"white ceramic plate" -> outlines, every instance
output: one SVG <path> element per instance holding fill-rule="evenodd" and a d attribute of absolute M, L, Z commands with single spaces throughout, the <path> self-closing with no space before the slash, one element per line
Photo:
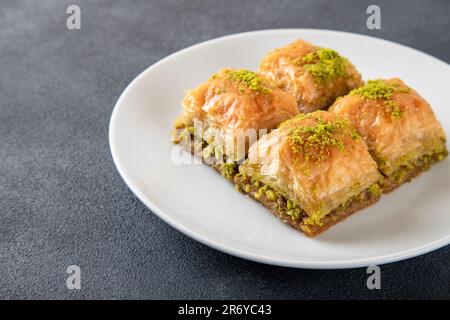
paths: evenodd
<path fill-rule="evenodd" d="M 232 35 L 201 43 L 173 54 L 150 67 L 133 80 L 118 100 L 111 118 L 109 136 L 112 155 L 117 168 L 127 185 L 144 204 L 165 221 L 187 235 L 207 245 L 230 254 L 263 263 L 302 268 L 345 268 L 387 263 L 423 254 L 450 243 L 450 160 L 445 160 L 412 182 L 383 197 L 377 204 L 354 215 L 314 239 L 307 238 L 297 231 L 282 223 L 259 204 L 234 190 L 234 186 L 206 165 L 176 165 L 171 160 L 171 153 L 174 147 L 169 139 L 173 123 L 180 110 L 180 104 L 185 90 L 200 84 L 221 67 L 247 68 L 256 70 L 260 60 L 268 51 L 301 37 L 316 44 L 335 49 L 354 63 L 365 79 L 397 76 L 416 89 L 429 101 L 448 134 L 450 130 L 450 65 L 416 50 L 391 42 L 355 34 L 322 30 L 289 29 L 260 31 Z"/>

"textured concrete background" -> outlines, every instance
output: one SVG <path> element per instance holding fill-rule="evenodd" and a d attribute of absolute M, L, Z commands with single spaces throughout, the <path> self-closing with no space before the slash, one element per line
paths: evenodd
<path fill-rule="evenodd" d="M 395 41 L 422 50 L 450 63 L 450 1 L 282 1 L 195 1 L 90 1 L 70 0 L 14 1 L 0 0 L 0 298 L 313 298 L 450 298 L 450 246 L 414 259 L 382 266 L 382 291 L 367 290 L 365 269 L 329 271 L 287 269 L 258 264 L 224 254 L 193 241 L 164 223 L 141 204 L 127 188 L 115 170 L 108 147 L 108 123 L 114 104 L 127 84 L 145 68 L 169 54 L 192 44 L 226 34 L 269 28 L 322 28 L 362 33 Z M 82 12 L 82 31 L 68 31 L 65 26 L 67 4 L 79 4 Z M 367 4 L 380 4 L 382 9 L 382 30 L 368 31 L 365 25 Z M 65 287 L 66 267 L 72 263 L 82 267 L 82 290 L 70 291 Z"/>

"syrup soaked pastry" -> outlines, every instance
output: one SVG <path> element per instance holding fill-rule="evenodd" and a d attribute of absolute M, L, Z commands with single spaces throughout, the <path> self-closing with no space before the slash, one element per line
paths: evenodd
<path fill-rule="evenodd" d="M 318 47 L 310 43 L 303 40 L 297 40 L 289 45 L 276 49 L 266 55 L 263 59 L 260 64 L 259 72 L 273 80 L 277 86 L 288 92 L 292 93 L 295 97 L 300 111 L 305 112 L 311 112 L 320 109 L 326 109 L 334 102 L 337 97 L 342 96 L 346 94 L 353 89 L 362 85 L 363 83 L 360 75 L 352 63 L 332 49 Z"/>
<path fill-rule="evenodd" d="M 353 91 L 346 96 L 337 100 L 330 109 L 331 112 L 350 121 L 365 141 L 371 154 L 376 161 L 380 171 L 385 175 L 383 190 L 387 193 L 426 170 L 434 163 L 444 159 L 448 154 L 445 143 L 446 139 L 444 131 L 428 103 L 415 91 L 398 78 L 385 80 L 381 79 L 368 81 L 366 85 Z"/>

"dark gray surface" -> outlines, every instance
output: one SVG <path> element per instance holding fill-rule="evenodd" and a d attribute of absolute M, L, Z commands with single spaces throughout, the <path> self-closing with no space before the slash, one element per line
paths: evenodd
<path fill-rule="evenodd" d="M 376 31 L 366 30 L 366 6 L 377 1 L 173 1 L 18 1 L 0 0 L 0 7 L 0 239 L 0 298 L 320 298 L 450 298 L 450 250 L 448 246 L 427 255 L 382 267 L 382 291 L 367 290 L 365 269 L 329 271 L 300 270 L 262 265 L 226 255 L 196 242 L 168 226 L 139 202 L 127 188 L 114 168 L 108 145 L 108 123 L 114 104 L 127 84 L 145 68 L 174 51 L 204 40 L 227 34 L 259 29 L 292 27 L 333 29 L 367 34 L 399 42 L 426 52 L 450 63 L 450 1 L 382 1 L 382 30 Z M 65 28 L 66 6 L 73 3 L 81 5 L 82 31 L 70 31 Z M 70 291 L 65 287 L 66 267 L 72 263 L 82 267 L 82 290 Z"/>

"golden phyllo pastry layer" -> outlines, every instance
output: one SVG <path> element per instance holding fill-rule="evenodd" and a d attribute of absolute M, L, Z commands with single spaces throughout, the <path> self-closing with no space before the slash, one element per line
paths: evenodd
<path fill-rule="evenodd" d="M 330 109 L 331 112 L 351 122 L 365 141 L 381 172 L 386 176 L 384 190 L 389 191 L 426 169 L 433 163 L 442 159 L 447 156 L 446 142 L 446 136 L 439 122 L 436 118 L 429 104 L 415 91 L 397 78 L 386 80 L 381 79 L 368 81 L 366 85 L 353 91 L 345 97 L 338 99 Z"/>
<path fill-rule="evenodd" d="M 325 109 L 329 107 L 337 97 L 347 94 L 352 89 L 362 85 L 361 76 L 351 62 L 341 56 L 334 50 L 325 48 L 321 48 L 303 40 L 298 40 L 288 45 L 274 50 L 266 55 L 260 64 L 259 72 L 265 75 L 274 81 L 277 86 L 291 93 L 295 96 L 300 111 L 305 112 L 310 112 L 320 109 Z"/>

